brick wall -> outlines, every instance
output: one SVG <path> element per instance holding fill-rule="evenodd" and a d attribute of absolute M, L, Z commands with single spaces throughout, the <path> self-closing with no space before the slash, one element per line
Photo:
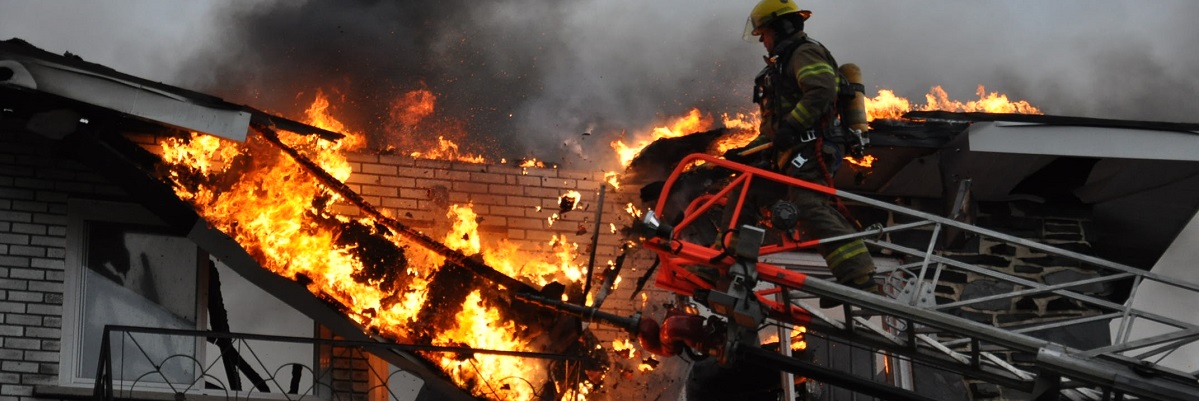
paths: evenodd
<path fill-rule="evenodd" d="M 121 191 L 78 163 L 58 158 L 53 144 L 35 135 L 0 132 L 0 343 L 0 400 L 16 400 L 31 399 L 36 384 L 57 384 L 57 378 L 62 321 L 63 287 L 68 197 L 118 199 L 122 197 Z"/>

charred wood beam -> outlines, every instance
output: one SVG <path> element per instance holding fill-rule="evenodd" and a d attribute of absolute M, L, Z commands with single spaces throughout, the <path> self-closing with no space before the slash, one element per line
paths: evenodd
<path fill-rule="evenodd" d="M 480 276 L 504 287 L 513 292 L 533 292 L 537 290 L 529 285 L 498 271 L 482 262 L 450 248 L 438 241 L 382 213 L 350 188 L 293 148 L 281 142 L 277 133 L 272 127 L 255 125 L 254 127 L 272 144 L 280 149 L 304 168 L 329 189 L 339 194 L 348 202 L 358 207 L 366 214 L 375 219 L 383 226 L 401 233 L 407 238 L 445 258 L 450 262 L 468 269 Z"/>
<path fill-rule="evenodd" d="M 209 342 L 215 343 L 219 348 L 229 385 L 232 390 L 238 391 L 242 390 L 240 371 L 244 373 L 258 391 L 264 392 L 271 392 L 266 382 L 254 369 L 251 365 L 244 360 L 233 345 L 233 339 L 225 336 L 220 338 L 209 338 Z M 209 265 L 208 306 L 210 323 L 214 332 L 225 333 L 230 333 L 230 326 L 228 322 L 228 314 L 223 302 L 219 273 L 214 262 L 210 260 Z"/>
<path fill-rule="evenodd" d="M 228 313 L 224 306 L 218 269 L 216 268 L 215 263 L 210 260 L 208 271 L 209 276 L 208 295 L 208 304 L 209 320 L 213 331 L 227 333 L 231 331 L 228 321 Z M 230 338 L 210 338 L 209 342 L 214 342 L 219 348 L 229 387 L 235 391 L 242 391 L 240 376 L 237 371 L 237 365 L 235 358 L 239 358 Z"/>

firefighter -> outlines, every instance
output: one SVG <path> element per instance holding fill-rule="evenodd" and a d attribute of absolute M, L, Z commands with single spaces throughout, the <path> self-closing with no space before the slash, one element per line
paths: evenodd
<path fill-rule="evenodd" d="M 804 31 L 804 24 L 812 12 L 800 9 L 794 0 L 761 0 L 752 10 L 748 18 L 744 37 L 748 40 L 757 38 L 768 52 L 767 66 L 755 79 L 754 101 L 760 106 L 761 117 L 760 136 L 743 150 L 768 142 L 774 144 L 771 148 L 752 157 L 775 171 L 810 182 L 831 186 L 831 177 L 839 166 L 846 145 L 836 139 L 841 135 L 835 104 L 839 87 L 838 67 L 830 52 L 821 44 L 809 38 Z M 848 220 L 831 205 L 827 196 L 801 188 L 787 187 L 785 199 L 795 206 L 794 210 L 804 238 L 828 238 L 857 232 Z M 875 266 L 864 242 L 858 239 L 818 245 L 817 250 L 824 258 L 832 274 L 839 283 L 870 292 L 882 293 L 873 278 Z M 779 190 L 768 188 L 750 189 L 748 207 L 757 209 L 777 201 Z M 831 307 L 839 304 L 832 300 L 821 300 L 822 307 Z M 741 150 L 735 150 L 725 155 L 731 159 L 752 164 L 751 160 L 737 160 L 732 156 Z"/>

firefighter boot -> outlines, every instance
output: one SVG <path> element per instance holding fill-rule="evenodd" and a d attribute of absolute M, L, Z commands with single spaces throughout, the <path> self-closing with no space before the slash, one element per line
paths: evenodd
<path fill-rule="evenodd" d="M 859 239 L 836 244 L 821 250 L 832 273 L 839 283 L 856 289 L 881 295 L 881 288 L 872 280 L 875 270 L 872 258 L 869 254 L 863 241 Z M 840 301 L 822 297 L 820 304 L 820 308 L 831 308 L 841 305 Z"/>

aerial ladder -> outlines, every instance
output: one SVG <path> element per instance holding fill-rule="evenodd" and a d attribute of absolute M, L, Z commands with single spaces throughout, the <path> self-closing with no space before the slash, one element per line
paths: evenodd
<path fill-rule="evenodd" d="M 655 285 L 707 307 L 712 315 L 700 316 L 691 308 L 672 309 L 661 323 L 637 316 L 621 317 L 532 295 L 521 296 L 528 300 L 628 329 L 648 351 L 661 355 L 700 354 L 716 357 L 722 363 L 758 363 L 888 400 L 929 400 L 902 385 L 878 383 L 833 371 L 762 348 L 758 343 L 758 330 L 772 324 L 788 328 L 805 325 L 806 330 L 876 350 L 901 363 L 918 363 L 1031 394 L 1035 400 L 1199 400 L 1199 372 L 1182 372 L 1156 363 L 1162 356 L 1199 339 L 1199 324 L 1129 307 L 1141 283 L 1156 282 L 1199 294 L 1199 285 L 939 216 L 703 154 L 686 156 L 666 181 L 656 205 L 644 215 L 644 246 L 657 254 Z M 697 244 L 682 234 L 690 224 L 712 224 L 700 217 L 718 208 L 742 208 L 750 185 L 763 179 L 906 216 L 905 223 L 870 227 L 851 235 L 809 240 L 786 235 L 766 240 L 765 230 L 754 226 L 733 227 L 736 216 L 721 231 L 736 231 L 736 240 Z M 911 262 L 882 270 L 890 297 L 867 293 L 773 262 L 778 256 L 813 247 L 820 243 L 857 238 L 875 247 L 908 256 Z M 948 228 L 1093 266 L 1103 275 L 1049 285 L 962 261 L 936 249 L 938 239 Z M 950 313 L 955 309 L 990 301 L 1050 294 L 1073 300 L 1099 313 L 1040 322 L 1019 329 L 999 328 Z M 730 170 L 733 176 L 723 187 L 692 199 L 680 218 L 668 223 L 654 212 L 664 210 L 681 175 L 696 164 Z M 931 301 L 932 290 L 946 271 L 967 272 L 1013 285 L 1011 292 L 940 304 Z M 1082 350 L 1028 335 L 1035 331 L 1112 320 L 1121 322 L 1110 344 Z M 1132 279 L 1135 288 L 1124 305 L 1077 291 L 1080 286 Z M 932 228 L 929 245 L 919 249 L 886 241 L 887 233 Z M 815 297 L 840 301 L 841 317 L 801 301 Z M 1153 322 L 1162 327 L 1159 334 L 1133 339 L 1132 322 Z M 719 270 L 721 281 L 698 275 L 696 267 Z M 1004 355 L 1036 363 L 1033 367 L 1010 363 Z"/>

